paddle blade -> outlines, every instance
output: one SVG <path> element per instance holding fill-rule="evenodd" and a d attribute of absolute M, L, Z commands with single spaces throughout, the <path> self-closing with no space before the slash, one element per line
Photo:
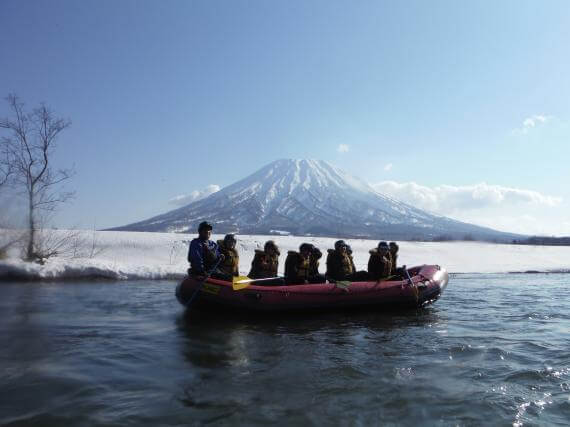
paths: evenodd
<path fill-rule="evenodd" d="M 336 281 L 335 286 L 342 289 L 346 290 L 350 287 L 352 282 L 348 281 Z"/>
<path fill-rule="evenodd" d="M 237 276 L 233 278 L 232 282 L 232 286 L 233 290 L 240 290 L 246 288 L 250 286 L 251 280 L 249 277 L 245 276 Z"/>

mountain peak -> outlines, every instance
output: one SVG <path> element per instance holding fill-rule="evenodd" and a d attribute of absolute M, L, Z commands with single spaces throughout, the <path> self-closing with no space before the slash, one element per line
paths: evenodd
<path fill-rule="evenodd" d="M 118 230 L 175 232 L 194 232 L 198 223 L 208 219 L 213 225 L 216 232 L 236 232 L 244 234 L 269 234 L 278 230 L 300 235 L 305 234 L 315 235 L 393 239 L 428 238 L 441 234 L 462 237 L 469 234 L 482 238 L 502 234 L 495 231 L 436 216 L 378 193 L 370 185 L 323 160 L 305 159 L 279 159 L 268 164 L 252 174 L 203 199 L 193 202 L 188 205 L 148 220 L 118 228 Z"/>

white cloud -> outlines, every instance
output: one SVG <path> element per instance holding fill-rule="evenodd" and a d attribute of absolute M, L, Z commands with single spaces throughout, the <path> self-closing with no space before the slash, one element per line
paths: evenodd
<path fill-rule="evenodd" d="M 220 190 L 220 185 L 211 184 L 202 190 L 193 190 L 190 194 L 186 195 L 179 195 L 169 200 L 169 204 L 172 204 L 178 206 L 184 206 L 191 203 L 201 199 L 205 198 L 214 193 Z"/>
<path fill-rule="evenodd" d="M 521 127 L 513 130 L 512 132 L 516 134 L 526 134 L 532 129 L 551 120 L 554 117 L 552 116 L 541 114 L 536 114 L 526 118 L 523 122 Z"/>
<path fill-rule="evenodd" d="M 345 153 L 349 151 L 350 150 L 350 146 L 346 144 L 341 144 L 337 147 L 337 151 L 341 153 Z"/>
<path fill-rule="evenodd" d="M 546 195 L 536 191 L 481 183 L 473 185 L 463 186 L 442 185 L 431 187 L 418 184 L 414 182 L 400 183 L 392 181 L 384 181 L 372 186 L 379 192 L 424 210 L 456 219 L 465 222 L 504 231 L 525 234 L 560 235 L 568 235 L 570 231 L 570 223 L 567 216 L 562 216 L 562 212 L 567 212 L 562 197 Z"/>
<path fill-rule="evenodd" d="M 546 195 L 532 190 L 520 189 L 482 183 L 466 186 L 460 186 L 444 185 L 432 187 L 423 186 L 414 182 L 402 183 L 391 181 L 385 181 L 372 185 L 377 191 L 422 209 L 446 215 L 468 210 L 524 204 L 529 204 L 556 207 L 562 202 L 562 198 Z"/>
<path fill-rule="evenodd" d="M 566 236 L 570 235 L 570 222 L 564 222 L 560 223 L 528 214 L 520 214 L 505 212 L 504 214 L 492 215 L 488 215 L 478 213 L 475 215 L 460 215 L 455 218 L 465 222 L 481 225 L 498 230 L 530 235 L 555 236 Z"/>
<path fill-rule="evenodd" d="M 393 165 L 392 163 L 389 163 L 384 166 L 384 171 L 390 171 L 392 169 Z"/>

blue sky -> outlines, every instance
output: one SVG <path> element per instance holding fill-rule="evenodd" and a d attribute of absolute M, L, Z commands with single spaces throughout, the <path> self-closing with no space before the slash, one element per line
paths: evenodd
<path fill-rule="evenodd" d="M 511 231 L 570 235 L 570 101 L 570 4 L 566 1 L 391 1 L 49 1 L 3 0 L 0 4 L 0 96 L 15 92 L 31 107 L 43 101 L 74 124 L 61 138 L 56 161 L 62 165 L 74 164 L 77 172 L 71 184 L 78 194 L 74 202 L 62 208 L 54 220 L 59 227 L 111 227 L 143 219 L 176 207 L 168 200 L 216 185 L 224 187 L 278 158 L 313 158 L 326 160 L 403 200 L 456 218 Z M 3 102 L 0 115 L 8 113 Z"/>

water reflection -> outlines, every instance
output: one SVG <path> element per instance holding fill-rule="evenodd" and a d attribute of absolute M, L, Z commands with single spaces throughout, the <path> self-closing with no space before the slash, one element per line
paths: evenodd
<path fill-rule="evenodd" d="M 181 313 L 176 319 L 176 326 L 180 334 L 180 351 L 191 373 L 180 385 L 176 398 L 200 421 L 238 420 L 245 416 L 253 417 L 262 407 L 267 412 L 262 419 L 268 421 L 282 416 L 282 396 L 289 396 L 289 407 L 298 408 L 307 407 L 306 413 L 316 414 L 313 405 L 331 406 L 331 399 L 340 402 L 343 396 L 376 396 L 375 388 L 386 388 L 389 381 L 409 381 L 415 375 L 412 367 L 401 362 L 408 348 L 421 347 L 420 339 L 426 339 L 426 333 L 437 335 L 429 329 L 444 322 L 443 315 L 433 306 L 424 309 L 390 313 L 360 312 L 320 313 L 316 315 L 291 313 L 268 316 L 261 316 L 193 310 Z M 298 421 L 305 423 L 310 421 L 304 418 Z"/>
<path fill-rule="evenodd" d="M 323 312 L 314 314 L 308 313 L 278 313 L 272 314 L 211 311 L 193 309 L 183 311 L 178 317 L 176 321 L 178 329 L 189 338 L 199 337 L 202 332 L 213 330 L 224 332 L 236 329 L 243 329 L 254 332 L 260 332 L 272 334 L 295 334 L 304 335 L 328 329 L 338 330 L 344 328 L 363 328 L 373 331 L 382 331 L 439 324 L 444 320 L 438 309 L 432 305 L 421 309 L 389 312 L 359 311 Z"/>
<path fill-rule="evenodd" d="M 268 359 L 283 357 L 279 350 L 282 345 L 288 346 L 292 343 L 300 347 L 307 348 L 333 345 L 337 350 L 346 347 L 356 347 L 355 358 L 369 345 L 385 344 L 395 337 L 399 337 L 411 328 L 430 328 L 437 325 L 436 332 L 444 326 L 444 319 L 436 308 L 429 307 L 423 309 L 394 313 L 360 312 L 323 313 L 317 315 L 289 313 L 276 316 L 213 312 L 194 310 L 186 310 L 177 317 L 176 325 L 181 335 L 181 351 L 185 359 L 195 367 L 201 368 L 240 367 L 247 368 L 253 359 L 261 353 Z M 252 349 L 257 349 L 252 356 Z"/>

